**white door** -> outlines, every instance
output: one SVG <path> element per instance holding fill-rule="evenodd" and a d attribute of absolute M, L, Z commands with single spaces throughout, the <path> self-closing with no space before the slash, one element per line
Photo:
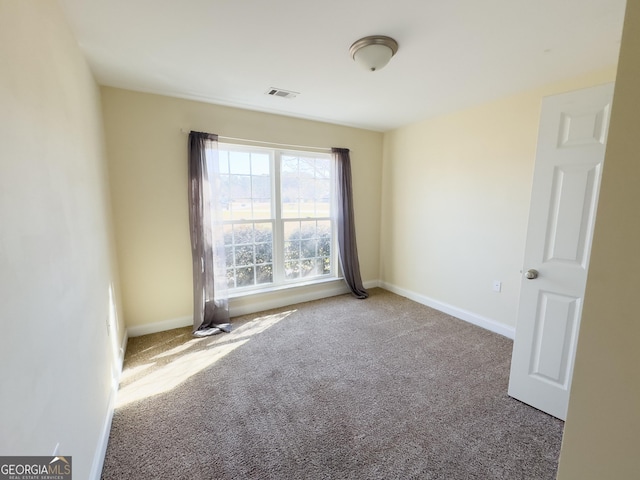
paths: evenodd
<path fill-rule="evenodd" d="M 613 83 L 596 87 L 543 98 L 540 124 L 520 298 L 509 385 L 509 395 L 563 420 L 566 416 L 588 267 L 613 91 Z"/>

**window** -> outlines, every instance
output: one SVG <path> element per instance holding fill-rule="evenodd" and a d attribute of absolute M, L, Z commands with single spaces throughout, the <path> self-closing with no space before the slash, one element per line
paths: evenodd
<path fill-rule="evenodd" d="M 331 215 L 333 194 L 331 157 L 327 154 L 286 151 L 219 143 L 218 159 L 214 171 L 219 172 L 218 201 L 222 212 L 228 287 L 232 290 L 240 291 L 313 281 L 336 276 L 333 245 L 335 237 Z"/>

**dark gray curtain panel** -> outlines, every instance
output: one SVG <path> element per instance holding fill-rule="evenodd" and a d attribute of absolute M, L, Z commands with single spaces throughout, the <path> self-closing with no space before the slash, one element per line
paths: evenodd
<path fill-rule="evenodd" d="M 340 266 L 346 282 L 354 296 L 362 300 L 369 296 L 362 283 L 359 264 L 355 232 L 353 205 L 353 193 L 352 189 L 350 156 L 349 149 L 341 148 L 332 148 L 332 154 L 336 168 L 337 202 L 336 215 Z"/>
<path fill-rule="evenodd" d="M 224 269 L 219 268 L 220 259 L 224 260 L 224 255 L 216 255 L 218 248 L 214 232 L 215 212 L 211 182 L 209 157 L 217 153 L 217 135 L 199 132 L 190 132 L 188 146 L 189 211 L 190 232 L 193 263 L 194 314 L 194 324 L 193 331 L 195 336 L 207 336 L 229 330 L 229 318 L 228 301 L 225 288 L 216 288 L 226 281 Z"/>

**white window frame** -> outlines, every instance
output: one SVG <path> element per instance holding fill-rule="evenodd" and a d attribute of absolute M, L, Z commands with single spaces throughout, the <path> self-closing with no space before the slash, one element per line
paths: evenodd
<path fill-rule="evenodd" d="M 338 247 L 337 236 L 337 226 L 334 213 L 336 208 L 335 166 L 329 153 L 302 150 L 273 148 L 226 142 L 218 144 L 218 151 L 258 152 L 269 155 L 271 182 L 271 209 L 274 216 L 268 219 L 223 220 L 223 224 L 272 223 L 272 253 L 273 277 L 271 283 L 236 287 L 229 287 L 228 292 L 231 297 L 252 293 L 259 293 L 293 287 L 323 283 L 340 278 L 339 273 L 337 252 Z M 326 158 L 330 165 L 330 209 L 328 217 L 312 217 L 282 218 L 282 209 L 281 172 L 282 159 L 284 155 L 293 156 L 304 156 Z M 286 221 L 311 221 L 309 220 L 328 221 L 331 229 L 330 264 L 330 272 L 326 274 L 292 279 L 287 279 L 285 273 L 285 246 L 284 229 Z"/>

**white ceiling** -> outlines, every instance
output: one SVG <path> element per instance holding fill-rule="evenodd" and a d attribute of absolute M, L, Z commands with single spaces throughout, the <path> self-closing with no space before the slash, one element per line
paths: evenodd
<path fill-rule="evenodd" d="M 99 84 L 384 131 L 429 117 L 616 64 L 626 0 L 261 0 L 59 0 Z M 349 46 L 358 38 L 374 34 L 391 36 L 399 42 L 399 51 L 387 67 L 371 73 L 356 65 L 349 56 Z M 264 94 L 271 86 L 301 93 L 294 100 L 274 97 Z"/>

